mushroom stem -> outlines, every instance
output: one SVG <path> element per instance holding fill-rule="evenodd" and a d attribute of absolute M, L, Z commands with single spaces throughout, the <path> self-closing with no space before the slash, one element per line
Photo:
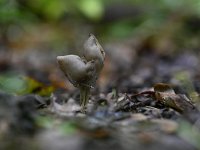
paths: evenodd
<path fill-rule="evenodd" d="M 90 91 L 90 87 L 85 86 L 81 86 L 80 89 L 80 102 L 82 110 L 83 112 L 85 110 L 87 102 L 88 102 L 89 98 Z"/>

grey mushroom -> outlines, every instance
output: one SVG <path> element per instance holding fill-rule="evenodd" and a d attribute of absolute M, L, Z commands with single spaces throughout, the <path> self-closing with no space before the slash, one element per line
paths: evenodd
<path fill-rule="evenodd" d="M 84 47 L 83 54 L 86 60 L 89 61 L 94 60 L 95 62 L 95 66 L 97 74 L 102 70 L 104 64 L 105 56 L 105 52 L 102 47 L 99 43 L 95 36 L 92 34 L 91 33 L 88 39 L 84 44 Z"/>
<path fill-rule="evenodd" d="M 75 87 L 78 87 L 82 85 L 82 86 L 88 84 L 86 85 L 90 86 L 89 81 L 92 76 L 94 76 L 95 72 L 95 68 L 94 61 L 84 62 L 85 61 L 78 56 L 76 55 L 67 55 L 65 56 L 57 56 L 57 60 L 61 70 L 63 71 L 65 75 L 69 80 Z"/>
<path fill-rule="evenodd" d="M 89 98 L 90 90 L 93 86 L 95 86 L 97 78 L 98 78 L 99 74 L 102 69 L 104 64 L 105 54 L 104 50 L 103 49 L 97 40 L 94 35 L 90 34 L 89 38 L 88 39 L 84 44 L 84 48 L 83 52 L 84 58 L 80 58 L 79 56 L 75 55 L 57 56 L 57 60 L 61 70 L 63 71 L 65 75 L 72 84 L 76 87 L 80 89 L 80 101 L 82 108 L 82 110 L 84 110 L 87 104 Z"/>

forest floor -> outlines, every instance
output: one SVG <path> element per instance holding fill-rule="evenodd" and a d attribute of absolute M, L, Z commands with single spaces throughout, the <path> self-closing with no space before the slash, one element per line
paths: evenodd
<path fill-rule="evenodd" d="M 79 91 L 70 84 L 59 69 L 56 63 L 56 57 L 59 53 L 45 50 L 13 51 L 5 50 L 0 52 L 0 63 L 2 74 L 1 79 L 1 88 L 4 88 L 0 93 L 0 149 L 10 150 L 15 149 L 25 150 L 29 149 L 34 150 L 60 150 L 64 149 L 77 150 L 91 150 L 112 149 L 121 150 L 138 149 L 161 150 L 159 149 L 193 150 L 200 149 L 200 114 L 199 110 L 200 106 L 200 56 L 199 52 L 189 50 L 167 55 L 156 51 L 145 49 L 138 51 L 133 51 L 130 44 L 125 42 L 120 44 L 105 44 L 105 48 L 107 56 L 103 71 L 97 85 L 92 91 L 87 108 L 86 113 L 82 113 L 79 103 Z M 15 94 L 11 94 L 10 90 L 20 89 Z M 23 73 L 23 77 L 18 75 Z M 118 51 L 121 48 L 123 52 Z"/>

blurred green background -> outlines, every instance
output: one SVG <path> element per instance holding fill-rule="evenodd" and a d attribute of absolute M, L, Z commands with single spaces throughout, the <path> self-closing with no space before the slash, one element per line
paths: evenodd
<path fill-rule="evenodd" d="M 1 69 L 0 80 L 0 88 L 6 91 L 17 93 L 24 93 L 36 91 L 40 92 L 44 85 L 49 93 L 56 87 L 60 87 L 64 86 L 63 80 L 58 80 L 64 77 L 57 71 L 55 57 L 60 54 L 77 53 L 81 48 L 83 42 L 89 33 L 94 33 L 103 45 L 110 42 L 130 41 L 132 48 L 137 50 L 146 49 L 152 50 L 163 55 L 169 55 L 186 50 L 198 51 L 200 44 L 200 0 L 110 0 L 35 0 L 0 0 L 0 65 Z M 25 74 L 25 79 L 18 74 Z"/>
<path fill-rule="evenodd" d="M 0 12 L 1 42 L 9 42 L 14 43 L 19 42 L 23 35 L 25 36 L 33 36 L 38 33 L 41 35 L 32 40 L 45 41 L 53 44 L 57 44 L 55 47 L 59 49 L 58 45 L 66 44 L 72 45 L 71 41 L 67 42 L 70 38 L 72 41 L 76 39 L 77 35 L 81 35 L 88 32 L 93 32 L 98 35 L 105 38 L 124 38 L 129 36 L 134 37 L 151 40 L 157 43 L 158 50 L 166 47 L 162 39 L 169 42 L 172 42 L 174 47 L 181 46 L 185 48 L 189 47 L 198 48 L 199 46 L 199 36 L 200 16 L 200 0 L 151 0 L 147 1 L 143 0 L 109 0 L 111 1 L 103 0 L 77 0 L 73 1 L 67 0 L 0 0 Z M 25 38 L 27 42 L 31 42 L 31 37 L 29 39 Z"/>

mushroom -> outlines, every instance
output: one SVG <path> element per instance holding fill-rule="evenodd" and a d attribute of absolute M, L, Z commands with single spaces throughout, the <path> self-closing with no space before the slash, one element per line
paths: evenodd
<path fill-rule="evenodd" d="M 105 52 L 101 46 L 98 41 L 93 34 L 90 34 L 90 35 L 88 39 L 84 44 L 84 49 L 83 54 L 85 59 L 88 61 L 94 60 L 95 61 L 95 65 L 96 71 L 99 75 L 99 73 L 102 69 L 104 64 L 105 54 Z"/>
<path fill-rule="evenodd" d="M 102 69 L 104 64 L 105 54 L 104 50 L 103 49 L 94 35 L 90 34 L 88 39 L 84 44 L 83 55 L 85 56 L 82 58 L 78 57 L 80 56 L 75 55 L 57 56 L 57 61 L 60 67 L 60 68 L 71 83 L 76 87 L 80 89 L 80 101 L 83 112 L 84 111 L 89 99 L 90 89 L 95 86 L 97 78 L 98 78 L 99 74 Z"/>

